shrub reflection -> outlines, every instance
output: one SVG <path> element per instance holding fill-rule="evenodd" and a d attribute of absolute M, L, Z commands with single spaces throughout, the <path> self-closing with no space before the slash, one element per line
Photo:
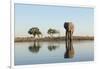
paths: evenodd
<path fill-rule="evenodd" d="M 29 50 L 33 53 L 38 53 L 41 47 L 39 43 L 40 42 L 34 42 L 34 44 L 30 46 L 29 45 Z"/>

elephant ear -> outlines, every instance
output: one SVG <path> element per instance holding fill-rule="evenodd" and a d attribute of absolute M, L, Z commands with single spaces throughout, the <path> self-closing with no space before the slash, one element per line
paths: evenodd
<path fill-rule="evenodd" d="M 66 30 L 66 23 L 64 23 L 64 27 Z"/>
<path fill-rule="evenodd" d="M 69 23 L 67 22 L 64 23 L 64 28 L 67 29 L 68 29 L 68 27 Z"/>

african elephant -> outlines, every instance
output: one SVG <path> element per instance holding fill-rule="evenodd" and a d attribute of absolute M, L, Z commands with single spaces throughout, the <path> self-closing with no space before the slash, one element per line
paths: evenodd
<path fill-rule="evenodd" d="M 66 31 L 65 41 L 66 43 L 66 51 L 64 55 L 64 58 L 72 58 L 74 55 L 74 51 L 72 39 L 72 35 L 74 31 L 74 26 L 72 22 L 65 22 L 64 25 L 64 27 Z"/>
<path fill-rule="evenodd" d="M 65 36 L 66 41 L 70 40 L 71 43 L 72 39 L 72 35 L 74 31 L 74 26 L 72 22 L 65 22 L 64 25 L 64 27 L 66 31 L 66 38 Z"/>

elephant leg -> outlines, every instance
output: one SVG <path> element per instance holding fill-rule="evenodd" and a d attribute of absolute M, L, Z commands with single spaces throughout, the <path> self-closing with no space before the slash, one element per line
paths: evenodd
<path fill-rule="evenodd" d="M 68 45 L 70 51 L 71 48 L 71 41 L 72 43 L 71 38 L 71 32 L 69 30 L 68 37 L 69 37 L 68 40 Z"/>
<path fill-rule="evenodd" d="M 67 49 L 69 46 L 69 32 L 67 30 Z"/>
<path fill-rule="evenodd" d="M 65 41 L 66 43 L 66 48 L 67 50 L 68 38 L 68 32 L 66 31 Z"/>
<path fill-rule="evenodd" d="M 70 32 L 68 32 L 68 49 L 70 49 Z"/>
<path fill-rule="evenodd" d="M 72 35 L 70 31 L 70 42 L 72 42 Z"/>

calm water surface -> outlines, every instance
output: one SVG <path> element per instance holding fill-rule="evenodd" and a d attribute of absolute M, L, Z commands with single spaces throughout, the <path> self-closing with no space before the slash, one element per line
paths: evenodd
<path fill-rule="evenodd" d="M 62 42 L 23 42 L 15 43 L 15 56 L 14 54 L 15 65 L 20 65 L 37 64 L 52 63 L 58 63 L 67 62 L 86 61 L 90 61 L 94 60 L 94 41 L 74 41 L 72 45 L 73 45 L 72 48 L 66 49 L 66 45 L 64 41 L 60 41 Z"/>

